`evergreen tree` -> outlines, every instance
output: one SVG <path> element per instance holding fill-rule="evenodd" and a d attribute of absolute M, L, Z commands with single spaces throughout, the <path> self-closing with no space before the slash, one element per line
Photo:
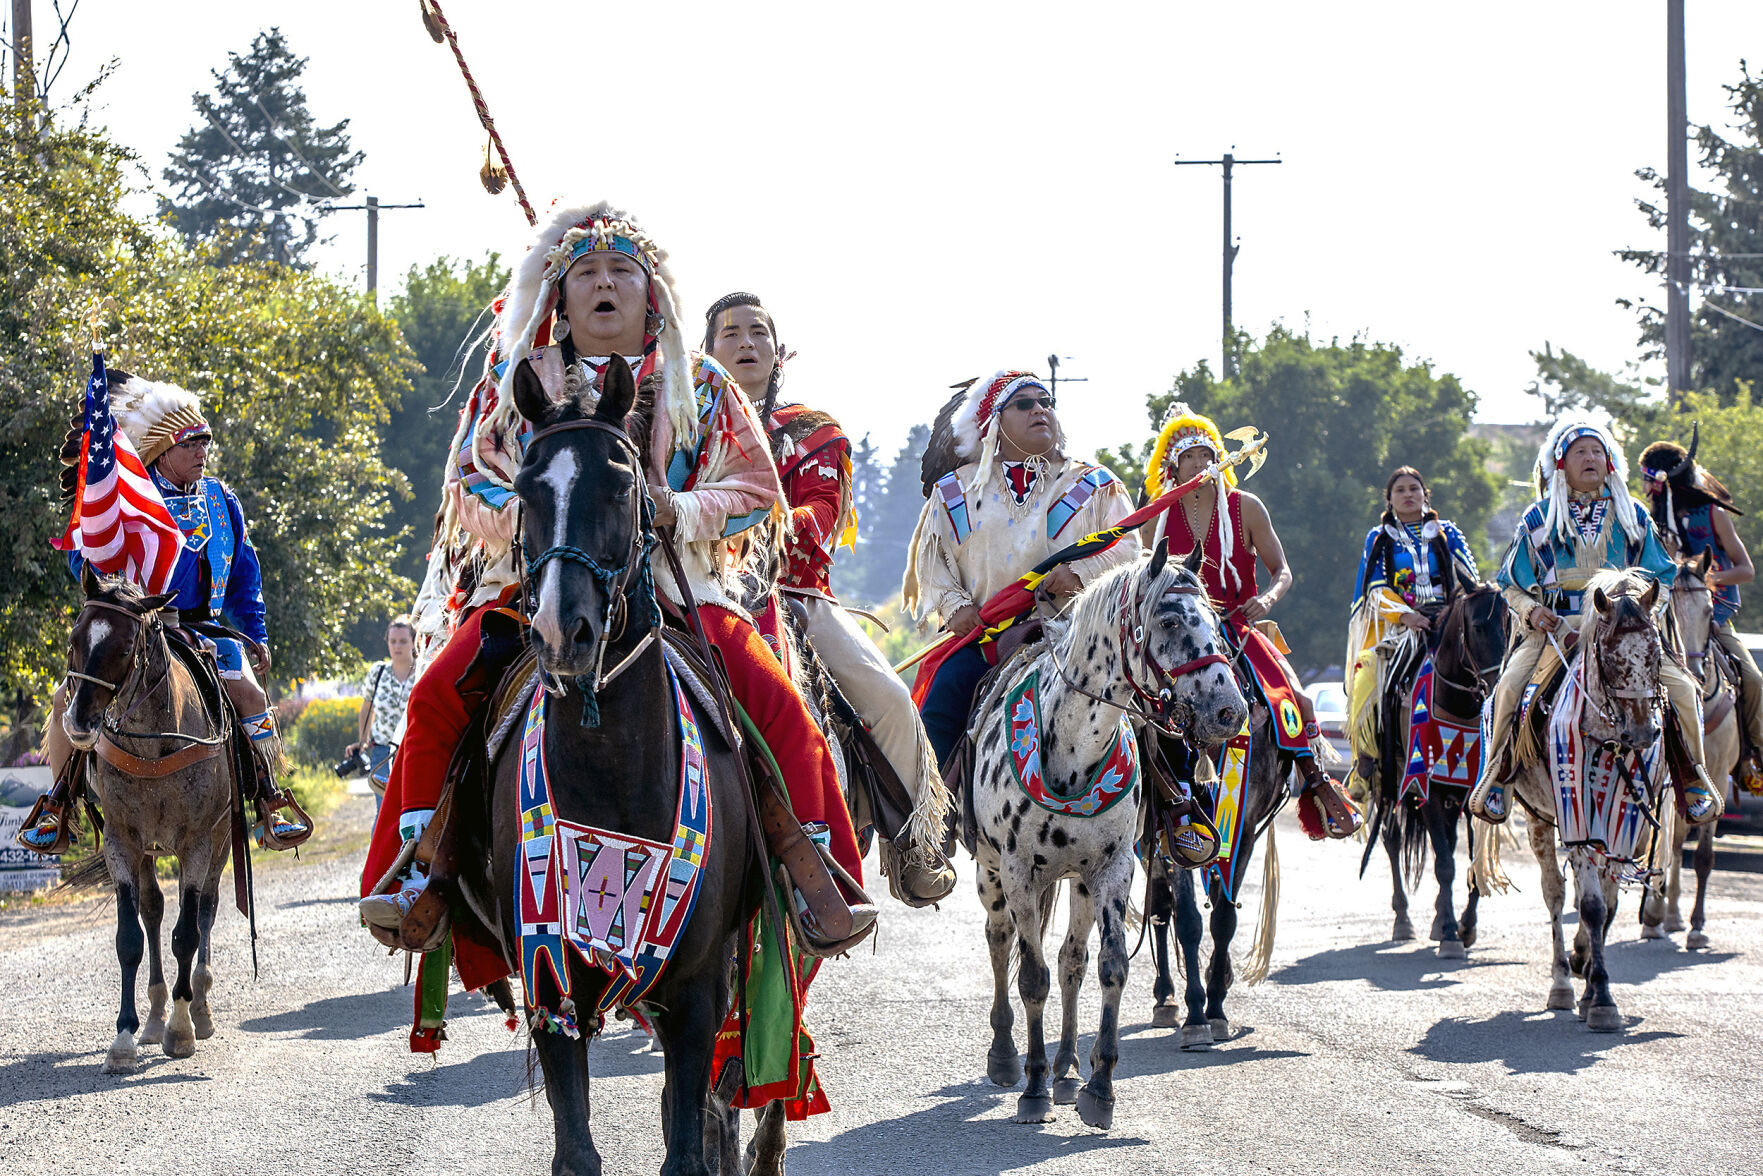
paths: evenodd
<path fill-rule="evenodd" d="M 328 127 L 316 124 L 298 82 L 308 60 L 294 56 L 279 28 L 258 34 L 246 56 L 230 53 L 226 72 L 214 71 L 215 93 L 192 96 L 200 120 L 182 137 L 162 176 L 175 191 L 159 201 L 160 214 L 192 243 L 223 239 L 252 248 L 252 256 L 286 264 L 297 263 L 317 238 L 318 222 L 326 213 L 320 202 L 352 192 L 349 177 L 364 157 L 350 150 L 346 119 Z"/>
<path fill-rule="evenodd" d="M 877 457 L 878 451 L 866 433 L 852 448 L 852 495 L 858 523 L 858 537 L 855 549 L 836 552 L 831 574 L 831 583 L 835 594 L 853 601 L 870 601 L 865 587 L 870 539 L 874 532 L 885 482 Z"/>
<path fill-rule="evenodd" d="M 1763 291 L 1763 76 L 1753 76 L 1741 59 L 1739 83 L 1725 87 L 1734 119 L 1731 138 L 1707 124 L 1694 129 L 1701 165 L 1719 175 L 1714 190 L 1690 192 L 1690 217 L 1692 302 L 1690 383 L 1693 388 L 1711 390 L 1730 403 L 1739 392 L 1741 381 L 1756 381 L 1763 372 L 1763 293 L 1738 291 Z M 1639 299 L 1618 304 L 1638 310 L 1643 359 L 1662 358 L 1664 353 L 1665 313 L 1661 306 Z M 1650 274 L 1665 274 L 1665 251 L 1626 249 L 1617 254 Z M 1639 202 L 1650 227 L 1663 236 L 1668 226 L 1665 203 Z M 1644 168 L 1635 173 L 1663 192 L 1665 180 L 1654 168 Z"/>
<path fill-rule="evenodd" d="M 910 542 L 925 501 L 920 478 L 920 464 L 931 435 L 929 425 L 913 425 L 905 442 L 897 452 L 888 470 L 883 490 L 873 511 L 875 521 L 869 532 L 863 575 L 858 591 L 860 598 L 872 603 L 879 603 L 898 593 L 909 553 Z"/>

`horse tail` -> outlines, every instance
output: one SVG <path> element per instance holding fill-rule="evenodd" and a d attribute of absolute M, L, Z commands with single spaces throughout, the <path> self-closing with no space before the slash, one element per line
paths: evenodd
<path fill-rule="evenodd" d="M 1416 890 L 1422 882 L 1430 848 L 1430 840 L 1421 806 L 1417 804 L 1403 804 L 1401 810 L 1399 861 L 1405 883 L 1409 890 Z"/>
<path fill-rule="evenodd" d="M 1269 973 L 1276 931 L 1280 883 L 1280 871 L 1274 825 L 1270 823 L 1267 828 L 1261 901 L 1261 907 L 1254 936 L 1247 956 L 1240 964 L 1240 979 L 1246 985 L 1256 985 L 1265 980 Z"/>
<path fill-rule="evenodd" d="M 1503 830 L 1497 825 L 1487 822 L 1479 817 L 1473 817 L 1471 826 L 1475 849 L 1470 873 L 1477 893 L 1484 896 L 1508 892 L 1512 883 L 1503 870 L 1500 845 Z"/>
<path fill-rule="evenodd" d="M 111 887 L 114 883 L 104 852 L 95 850 L 65 872 L 57 890 L 71 895 L 78 895 Z"/>

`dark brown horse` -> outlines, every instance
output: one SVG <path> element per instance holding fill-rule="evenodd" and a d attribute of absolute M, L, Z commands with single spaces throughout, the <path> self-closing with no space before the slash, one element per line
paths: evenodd
<path fill-rule="evenodd" d="M 534 379 L 516 378 L 515 403 L 536 429 L 516 480 L 529 566 L 541 569 L 532 582 L 540 667 L 559 692 L 550 699 L 544 739 L 555 817 L 668 844 L 674 839 L 681 756 L 675 705 L 648 595 L 650 528 L 641 454 L 623 428 L 636 392 L 626 364 L 613 360 L 598 407 L 548 401 Z M 665 1176 L 706 1175 L 706 1126 L 719 1123 L 707 1114 L 715 1036 L 731 1003 L 730 965 L 738 934 L 760 905 L 758 858 L 746 821 L 745 775 L 706 717 L 701 716 L 712 824 L 696 906 L 657 985 L 640 1005 L 666 1053 L 661 1125 L 666 1147 Z M 599 1174 L 603 1167 L 589 1125 L 589 1044 L 599 1025 L 593 1012 L 610 979 L 564 949 L 580 1037 L 536 1030 L 533 1035 L 555 1128 L 554 1174 Z M 501 941 L 510 960 L 520 960 L 518 916 L 513 904 L 515 871 L 526 869 L 520 853 L 519 739 L 513 739 L 493 766 L 488 812 L 478 828 L 490 831 L 487 845 L 464 847 L 460 894 Z M 717 1156 L 725 1173 L 737 1171 L 734 1141 L 725 1135 Z M 539 982 L 538 1001 L 555 1010 L 562 997 L 548 976 Z"/>
<path fill-rule="evenodd" d="M 209 942 L 218 903 L 219 880 L 228 859 L 233 784 L 227 745 L 228 717 L 220 712 L 218 696 L 206 702 L 190 669 L 172 651 L 159 613 L 172 595 L 147 596 L 126 580 L 95 577 L 88 568 L 83 579 L 86 598 L 70 637 L 63 729 L 74 747 L 95 752 L 88 759 L 89 782 L 105 814 L 102 857 L 86 875 L 93 882 L 107 872 L 117 895 L 117 950 L 122 979 L 117 1034 L 104 1063 L 105 1072 L 122 1073 L 135 1068 L 138 1044 L 158 1044 L 173 1058 L 193 1055 L 196 1040 L 211 1037 Z M 172 1015 L 166 1019 L 167 992 L 159 938 L 165 903 L 154 871 L 157 857 L 177 858 L 179 913 L 171 938 L 178 971 L 170 992 Z M 144 945 L 149 955 L 149 1016 L 143 1029 L 136 1010 L 135 988 Z"/>

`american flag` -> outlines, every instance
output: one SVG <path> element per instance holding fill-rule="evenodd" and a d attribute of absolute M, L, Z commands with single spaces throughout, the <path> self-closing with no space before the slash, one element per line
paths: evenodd
<path fill-rule="evenodd" d="M 60 551 L 78 551 L 97 572 L 123 575 L 150 593 L 164 592 L 184 547 L 183 533 L 171 516 L 157 488 L 126 435 L 119 432 L 110 408 L 108 382 L 102 355 L 94 353 L 93 370 L 85 396 L 83 436 L 72 517 L 62 538 L 53 544 Z"/>

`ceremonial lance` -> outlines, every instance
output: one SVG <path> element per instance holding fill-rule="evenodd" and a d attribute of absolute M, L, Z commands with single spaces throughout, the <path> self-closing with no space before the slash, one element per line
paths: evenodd
<path fill-rule="evenodd" d="M 1027 573 L 992 596 L 980 608 L 981 623 L 961 637 L 948 632 L 895 667 L 897 674 L 921 662 L 928 663 L 918 675 L 913 688 L 913 699 L 920 707 L 938 666 L 957 650 L 976 641 L 992 641 L 1033 605 L 1035 591 L 1046 576 L 1059 565 L 1105 552 L 1132 530 L 1170 509 L 1179 499 L 1227 469 L 1249 462 L 1246 478 L 1257 472 L 1265 461 L 1266 436 L 1247 426 L 1224 435 L 1229 440 L 1242 442 L 1241 447 L 1209 465 L 1201 473 L 1171 489 L 1108 528 L 1092 534 L 1048 556 Z"/>

